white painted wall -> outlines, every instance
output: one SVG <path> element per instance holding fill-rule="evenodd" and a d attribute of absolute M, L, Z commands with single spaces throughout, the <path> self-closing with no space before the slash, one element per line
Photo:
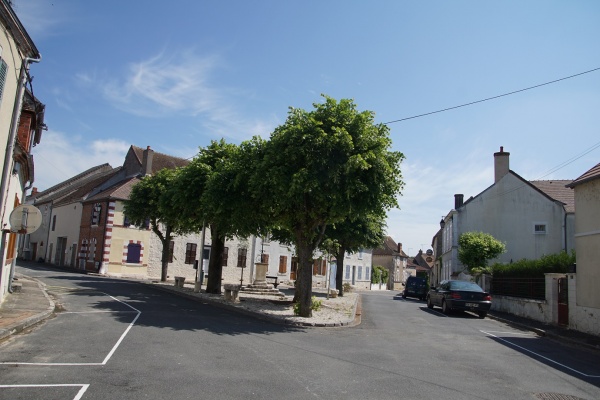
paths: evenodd
<path fill-rule="evenodd" d="M 54 264 L 56 259 L 57 237 L 67 237 L 67 245 L 65 251 L 65 262 L 63 265 L 74 267 L 77 265 L 71 265 L 73 244 L 77 244 L 76 252 L 79 253 L 79 231 L 82 214 L 82 204 L 78 202 L 56 207 L 54 207 L 52 214 L 57 217 L 54 232 L 52 229 L 52 219 L 50 219 L 48 226 L 48 242 L 47 249 L 52 243 L 53 252 L 52 259 L 46 259 L 47 262 Z M 39 248 L 38 255 L 39 257 Z"/>

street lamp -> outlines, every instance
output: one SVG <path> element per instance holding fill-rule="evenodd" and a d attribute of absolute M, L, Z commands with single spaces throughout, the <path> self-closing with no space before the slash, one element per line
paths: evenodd
<path fill-rule="evenodd" d="M 445 225 L 445 222 L 443 216 L 440 222 L 440 226 L 442 230 L 443 229 Z"/>

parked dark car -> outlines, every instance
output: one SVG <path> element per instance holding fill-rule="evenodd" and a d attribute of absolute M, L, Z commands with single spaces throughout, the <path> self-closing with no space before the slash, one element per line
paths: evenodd
<path fill-rule="evenodd" d="M 456 280 L 446 280 L 441 282 L 439 286 L 430 290 L 427 296 L 427 304 L 428 308 L 433 309 L 435 305 L 441 307 L 444 314 L 448 314 L 453 310 L 464 310 L 476 312 L 480 318 L 485 318 L 491 306 L 491 295 L 483 290 L 480 286 L 472 282 Z"/>
<path fill-rule="evenodd" d="M 415 297 L 421 300 L 425 300 L 427 295 L 428 287 L 427 279 L 425 278 L 411 276 L 406 279 L 405 288 L 402 295 L 403 298 L 410 297 Z"/>

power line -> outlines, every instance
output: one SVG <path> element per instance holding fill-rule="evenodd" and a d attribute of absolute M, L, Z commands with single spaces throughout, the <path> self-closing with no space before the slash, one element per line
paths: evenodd
<path fill-rule="evenodd" d="M 396 120 L 385 122 L 384 125 L 388 125 L 389 124 L 417 118 L 447 111 L 471 105 L 491 100 L 510 95 L 529 90 L 561 81 L 582 75 L 600 70 L 600 67 L 594 69 L 572 75 L 544 83 L 522 89 L 499 95 L 455 106 L 439 110 L 417 115 Z"/>

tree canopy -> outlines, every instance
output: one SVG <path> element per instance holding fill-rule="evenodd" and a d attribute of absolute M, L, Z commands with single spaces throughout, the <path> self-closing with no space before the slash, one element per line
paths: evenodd
<path fill-rule="evenodd" d="M 458 258 L 461 263 L 466 266 L 470 274 L 476 275 L 487 266 L 487 262 L 505 252 L 505 244 L 489 234 L 481 232 L 465 232 L 459 236 L 458 245 L 459 243 Z"/>
<path fill-rule="evenodd" d="M 289 232 L 298 254 L 297 297 L 300 303 L 300 316 L 311 317 L 312 274 L 311 261 L 315 250 L 323 239 L 328 226 L 369 213 L 380 215 L 390 208 L 397 206 L 396 196 L 400 193 L 403 184 L 399 165 L 404 157 L 401 152 L 390 151 L 389 129 L 385 124 L 374 124 L 374 113 L 369 111 L 359 112 L 353 101 L 348 99 L 337 101 L 324 95 L 324 102 L 313 104 L 315 110 L 307 111 L 291 107 L 284 125 L 277 127 L 264 147 L 264 157 L 259 161 L 252 182 L 253 188 L 268 212 L 273 226 Z"/>

